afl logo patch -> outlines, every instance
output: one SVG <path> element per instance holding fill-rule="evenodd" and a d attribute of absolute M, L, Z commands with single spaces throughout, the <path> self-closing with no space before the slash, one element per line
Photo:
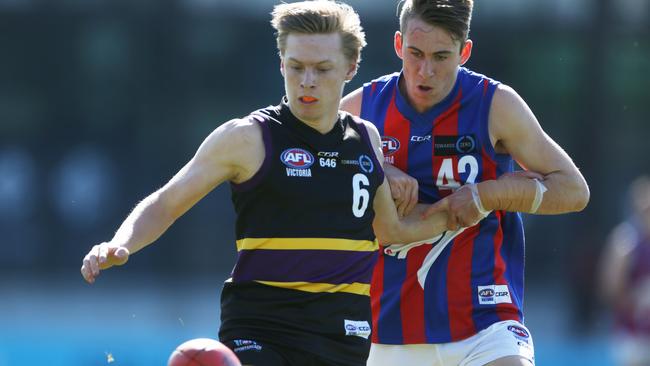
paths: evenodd
<path fill-rule="evenodd" d="M 479 294 L 480 297 L 493 297 L 494 295 L 494 290 L 492 289 L 484 289 L 480 291 Z"/>
<path fill-rule="evenodd" d="M 512 325 L 508 326 L 507 329 L 513 333 L 516 337 L 524 339 L 524 340 L 529 338 L 529 335 L 527 331 L 523 328 L 518 326 Z"/>
<path fill-rule="evenodd" d="M 374 170 L 374 165 L 371 158 L 369 156 L 365 155 L 361 155 L 359 158 L 359 164 L 362 171 L 366 173 L 370 173 Z"/>
<path fill-rule="evenodd" d="M 381 145 L 382 143 L 382 148 L 384 156 L 389 156 L 393 154 L 398 151 L 400 147 L 400 143 L 398 139 L 390 136 L 382 136 Z"/>
<path fill-rule="evenodd" d="M 299 169 L 306 169 L 310 167 L 315 161 L 313 155 L 309 152 L 303 149 L 297 148 L 291 148 L 284 151 L 281 155 L 281 160 L 283 164 L 290 168 Z"/>

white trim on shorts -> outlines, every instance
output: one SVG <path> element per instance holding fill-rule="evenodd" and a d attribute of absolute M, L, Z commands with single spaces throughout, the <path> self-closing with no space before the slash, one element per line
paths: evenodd
<path fill-rule="evenodd" d="M 532 337 L 528 329 L 522 324 L 516 321 L 509 320 L 495 323 L 489 327 L 466 339 L 454 342 L 435 344 L 412 344 L 408 345 L 372 344 L 369 357 L 366 366 L 449 366 L 453 365 L 466 366 L 481 366 L 503 357 L 512 356 L 520 356 L 528 360 L 534 365 L 534 347 Z"/>

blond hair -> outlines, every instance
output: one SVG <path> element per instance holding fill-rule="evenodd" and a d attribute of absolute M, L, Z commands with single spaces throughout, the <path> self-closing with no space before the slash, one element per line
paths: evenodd
<path fill-rule="evenodd" d="M 314 0 L 292 3 L 284 3 L 275 6 L 271 14 L 272 18 L 271 23 L 276 32 L 277 47 L 282 57 L 286 48 L 286 42 L 288 35 L 292 33 L 309 34 L 326 34 L 337 33 L 341 35 L 343 53 L 348 60 L 354 62 L 358 65 L 361 60 L 361 50 L 366 44 L 364 32 L 358 15 L 351 6 L 330 0 Z"/>

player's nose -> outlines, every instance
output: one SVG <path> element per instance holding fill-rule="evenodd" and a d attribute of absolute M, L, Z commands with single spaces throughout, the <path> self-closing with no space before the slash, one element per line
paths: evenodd
<path fill-rule="evenodd" d="M 431 60 L 424 60 L 420 65 L 419 72 L 420 70 L 420 75 L 427 78 L 433 76 L 435 73 L 435 66 L 433 61 Z"/>
<path fill-rule="evenodd" d="M 303 76 L 301 80 L 301 85 L 299 85 L 303 88 L 311 88 L 315 87 L 316 83 L 316 76 L 314 71 L 309 69 L 307 69 L 303 74 Z"/>

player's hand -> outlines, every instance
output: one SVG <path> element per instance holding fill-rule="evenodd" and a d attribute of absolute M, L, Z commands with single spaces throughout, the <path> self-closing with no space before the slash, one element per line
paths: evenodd
<path fill-rule="evenodd" d="M 84 257 L 81 269 L 81 274 L 88 283 L 94 283 L 101 270 L 104 270 L 117 265 L 122 265 L 126 263 L 130 254 L 128 249 L 111 243 L 104 242 L 98 245 L 93 246 L 87 255 Z"/>
<path fill-rule="evenodd" d="M 479 210 L 475 202 L 469 185 L 464 185 L 451 194 L 430 207 L 424 212 L 423 217 L 425 218 L 437 212 L 446 211 L 448 217 L 447 226 L 449 230 L 457 230 L 463 227 L 470 227 L 475 225 L 485 217 Z M 504 174 L 498 178 L 499 181 L 514 180 L 525 180 L 536 179 L 543 180 L 544 176 L 538 173 L 530 171 L 518 171 Z"/>
<path fill-rule="evenodd" d="M 423 220 L 435 214 L 440 213 L 444 213 L 448 215 L 450 209 L 449 205 L 449 201 L 445 198 L 440 200 L 433 204 L 428 205 L 424 210 L 420 212 L 420 215 Z M 448 227 L 449 230 L 453 230 L 451 229 Z"/>
<path fill-rule="evenodd" d="M 451 231 L 455 231 L 461 228 L 474 226 L 485 217 L 479 210 L 472 196 L 471 188 L 465 184 L 448 196 L 429 206 L 422 214 L 422 218 L 425 219 L 436 213 L 443 212 L 447 213 L 447 229 Z"/>
<path fill-rule="evenodd" d="M 384 169 L 391 190 L 391 194 L 396 206 L 399 217 L 405 217 L 411 212 L 418 202 L 418 194 L 419 186 L 417 180 L 389 164 L 385 164 Z"/>
<path fill-rule="evenodd" d="M 457 230 L 464 227 L 470 227 L 475 225 L 485 217 L 479 210 L 472 196 L 469 186 L 464 185 L 451 194 L 428 208 L 423 215 L 424 219 L 437 212 L 447 211 L 447 229 L 453 231 Z"/>

